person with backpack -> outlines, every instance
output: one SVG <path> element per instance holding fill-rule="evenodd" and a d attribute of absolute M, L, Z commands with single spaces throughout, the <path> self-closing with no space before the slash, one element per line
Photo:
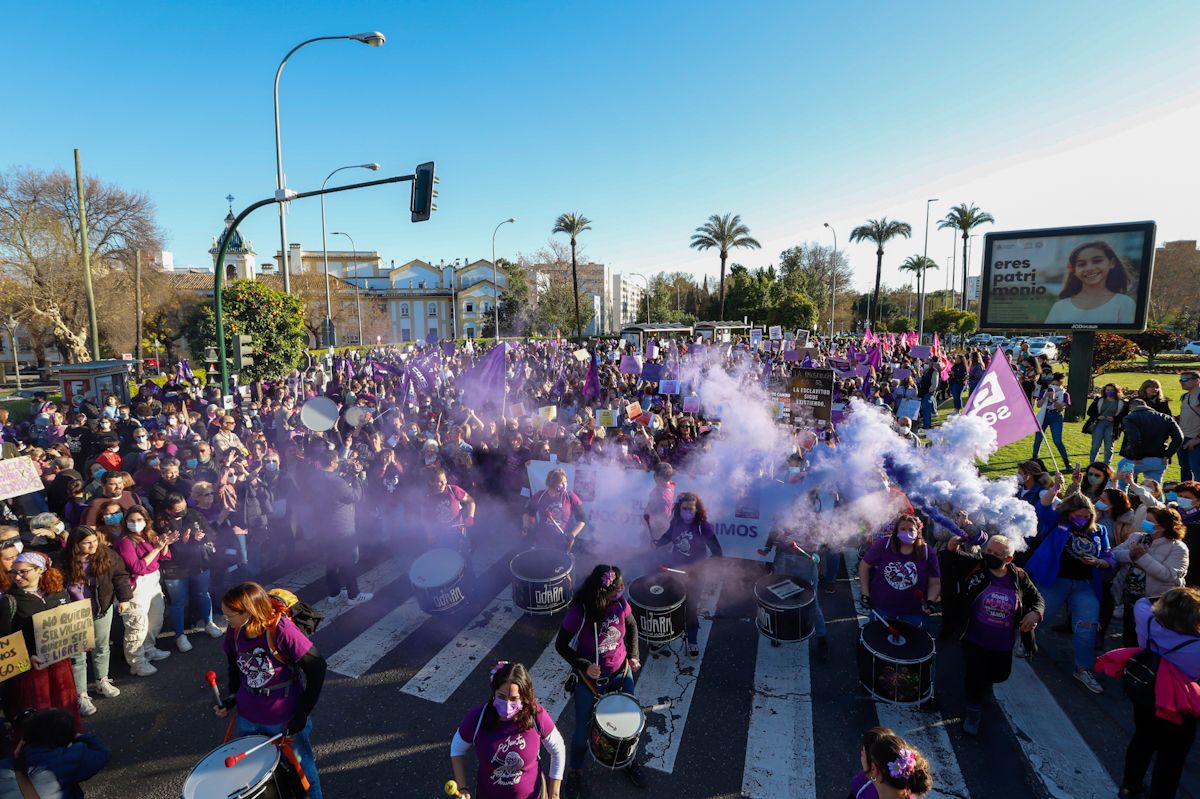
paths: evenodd
<path fill-rule="evenodd" d="M 954 570 L 962 574 L 957 587 L 955 601 L 947 606 L 947 612 L 960 634 L 964 663 L 964 684 L 967 706 L 963 726 L 963 732 L 974 736 L 979 734 L 983 703 L 994 684 L 1006 681 L 1011 673 L 1014 646 L 1019 633 L 1023 638 L 1025 651 L 1031 654 L 1035 651 L 1033 633 L 1044 616 L 1044 601 L 1034 582 L 1025 571 L 1013 564 L 1014 542 L 1006 536 L 996 535 L 988 539 L 981 554 L 961 550 L 962 539 L 954 537 L 947 542 L 947 551 L 954 558 L 969 562 L 963 568 Z"/>
<path fill-rule="evenodd" d="M 1142 796 L 1144 778 L 1153 757 L 1155 762 L 1148 799 L 1168 799 L 1176 796 L 1184 765 L 1196 735 L 1196 711 L 1200 709 L 1200 689 L 1195 685 L 1200 676 L 1200 588 L 1184 587 L 1169 590 L 1153 603 L 1148 599 L 1140 599 L 1134 607 L 1135 623 L 1140 651 L 1123 661 L 1124 684 L 1134 706 L 1135 731 L 1127 747 L 1119 797 Z M 1176 698 L 1190 695 L 1193 701 L 1186 707 L 1163 707 L 1158 699 L 1166 694 Z M 1117 650 L 1101 659 L 1108 659 L 1130 650 Z M 1158 685 L 1162 680 L 1172 680 L 1172 686 Z"/>
<path fill-rule="evenodd" d="M 229 623 L 223 643 L 228 665 L 228 697 L 213 709 L 218 717 L 225 718 L 231 709 L 235 711 L 234 730 L 237 736 L 286 734 L 309 784 L 307 799 L 323 799 L 310 736 L 312 725 L 310 716 L 320 696 L 326 673 L 326 660 L 287 612 L 256 582 L 244 582 L 229 589 L 222 598 L 222 611 Z"/>
<path fill-rule="evenodd" d="M 477 756 L 476 799 L 559 799 L 559 789 L 565 768 L 565 743 L 550 714 L 539 704 L 529 672 L 523 664 L 501 661 L 490 670 L 491 701 L 473 708 L 464 717 L 451 742 L 451 760 L 455 781 L 464 788 L 468 785 L 467 754 L 474 747 Z M 540 774 L 539 759 L 543 747 L 549 752 L 548 778 Z"/>

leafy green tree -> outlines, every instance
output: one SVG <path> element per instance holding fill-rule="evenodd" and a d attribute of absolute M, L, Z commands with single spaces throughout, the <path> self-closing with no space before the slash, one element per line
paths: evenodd
<path fill-rule="evenodd" d="M 714 214 L 701 226 L 697 228 L 691 239 L 690 247 L 702 251 L 718 248 L 720 257 L 720 269 L 718 293 L 718 321 L 725 321 L 725 270 L 730 249 L 735 248 L 757 249 L 761 247 L 760 243 L 749 235 L 749 228 L 741 222 L 740 215 L 726 213 L 722 216 Z"/>
<path fill-rule="evenodd" d="M 525 335 L 528 331 L 529 321 L 530 289 L 525 270 L 518 265 L 506 259 L 499 258 L 496 264 L 498 270 L 504 274 L 505 283 L 500 291 L 498 303 L 501 330 L 503 334 L 513 336 Z M 488 315 L 482 326 L 481 335 L 485 337 L 494 337 L 495 333 L 493 329 L 495 325 L 494 315 Z"/>
<path fill-rule="evenodd" d="M 563 274 L 551 274 L 539 294 L 535 313 L 533 315 L 533 328 L 535 333 L 551 335 L 556 331 L 570 331 L 573 321 L 578 325 L 580 330 L 590 324 L 594 316 L 594 311 L 590 295 L 575 293 L 572 303 L 572 282 L 565 279 Z"/>
<path fill-rule="evenodd" d="M 936 332 L 942 335 L 950 334 L 969 335 L 977 328 L 977 316 L 972 312 L 955 309 L 940 309 L 930 314 L 926 322 L 926 331 L 931 332 Z"/>
<path fill-rule="evenodd" d="M 564 213 L 558 217 L 551 233 L 565 233 L 570 237 L 572 290 L 574 297 L 576 332 L 576 338 L 582 340 L 583 323 L 580 308 L 580 296 L 577 275 L 577 260 L 576 256 L 578 236 L 584 232 L 590 230 L 590 220 L 581 214 L 575 213 Z M 589 320 L 592 313 L 589 307 Z"/>
<path fill-rule="evenodd" d="M 782 295 L 767 314 L 767 324 L 781 325 L 787 328 L 799 328 L 815 332 L 818 323 L 819 313 L 817 305 L 813 300 L 799 290 L 784 288 Z"/>
<path fill-rule="evenodd" d="M 877 323 L 881 317 L 879 310 L 882 276 L 882 262 L 885 244 L 892 239 L 897 237 L 910 238 L 912 231 L 910 224 L 883 217 L 879 219 L 868 219 L 864 224 L 854 228 L 850 234 L 850 241 L 855 242 L 870 241 L 876 244 L 877 265 L 872 312 Z"/>
<path fill-rule="evenodd" d="M 284 293 L 256 280 L 234 280 L 223 286 L 222 297 L 227 354 L 232 357 L 232 336 L 249 333 L 256 351 L 255 362 L 242 376 L 243 383 L 257 378 L 278 379 L 297 366 L 303 359 L 306 336 L 303 320 L 303 303 L 297 296 Z M 210 303 L 196 306 L 184 326 L 183 333 L 194 359 L 201 359 L 207 347 L 216 347 L 216 329 L 214 312 Z"/>
<path fill-rule="evenodd" d="M 962 245 L 963 280 L 962 285 L 962 309 L 966 310 L 969 268 L 967 254 L 969 239 L 973 229 L 984 224 L 994 224 L 995 221 L 991 214 L 983 211 L 973 204 L 962 203 L 951 208 L 945 217 L 938 224 L 938 229 L 956 229 L 961 231 Z"/>
<path fill-rule="evenodd" d="M 899 268 L 901 272 L 909 272 L 915 275 L 918 289 L 917 314 L 917 331 L 924 331 L 925 277 L 929 269 L 938 269 L 938 264 L 932 259 L 919 255 L 914 255 L 907 258 Z"/>
<path fill-rule="evenodd" d="M 818 309 L 818 324 L 822 330 L 828 329 L 832 299 L 836 304 L 835 319 L 850 320 L 853 303 L 852 272 L 844 253 L 815 242 L 804 242 L 781 252 L 779 258 L 780 279 L 789 289 L 798 290 L 812 300 Z M 831 296 L 831 283 L 835 290 L 836 298 Z"/>
<path fill-rule="evenodd" d="M 1161 352 L 1183 346 L 1187 342 L 1182 335 L 1162 328 L 1149 328 L 1143 332 L 1126 336 L 1148 356 L 1148 366 L 1153 367 L 1157 356 Z"/>

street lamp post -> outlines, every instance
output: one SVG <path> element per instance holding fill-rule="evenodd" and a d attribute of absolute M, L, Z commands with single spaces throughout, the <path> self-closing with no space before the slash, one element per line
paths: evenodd
<path fill-rule="evenodd" d="M 492 254 L 493 284 L 496 294 L 494 304 L 494 326 L 495 324 L 494 337 L 498 343 L 500 340 L 499 316 L 498 312 L 500 288 L 498 282 L 498 276 L 496 262 L 495 247 L 496 235 L 500 227 L 505 224 L 515 223 L 516 217 L 511 217 L 497 224 L 493 232 L 492 241 Z"/>
<path fill-rule="evenodd" d="M 923 341 L 923 329 L 925 314 L 925 291 L 927 276 L 925 266 L 927 262 L 929 218 L 931 204 L 940 198 L 929 198 L 926 204 L 926 213 L 922 262 L 922 268 L 918 275 L 918 337 Z"/>
<path fill-rule="evenodd" d="M 836 292 L 836 280 L 837 256 L 838 250 L 836 230 L 826 221 L 823 226 L 829 229 L 833 235 L 834 245 L 834 249 L 831 268 L 831 276 L 830 341 L 832 342 L 834 338 L 834 323 Z"/>
<path fill-rule="evenodd" d="M 161 360 L 159 356 L 159 351 L 161 344 L 159 339 L 156 335 L 152 341 L 152 345 L 154 348 L 155 356 L 155 360 L 157 367 L 158 374 L 161 376 L 163 372 Z"/>
<path fill-rule="evenodd" d="M 350 241 L 352 248 L 352 256 L 354 264 L 355 292 L 358 333 L 358 344 L 361 348 L 363 344 L 363 327 L 357 257 L 357 252 L 354 240 L 350 235 L 344 232 L 333 231 L 331 235 L 339 235 L 347 237 Z"/>
<path fill-rule="evenodd" d="M 330 347 L 336 346 L 336 339 L 331 314 L 331 294 L 326 233 L 325 202 L 323 193 L 320 198 L 323 262 L 325 285 L 325 303 L 326 307 L 325 330 L 325 346 Z M 327 175 L 321 186 L 322 191 L 326 188 L 328 181 L 338 172 L 348 169 L 361 168 L 377 172 L 380 168 L 380 163 L 371 163 L 350 165 L 337 168 Z"/>
<path fill-rule="evenodd" d="M 651 321 L 650 316 L 650 292 L 648 279 L 644 274 L 629 272 L 630 275 L 642 278 L 646 285 L 645 297 L 646 299 L 646 310 L 647 318 L 646 323 L 650 324 Z"/>
<path fill-rule="evenodd" d="M 9 316 L 5 323 L 5 326 L 9 333 L 13 354 L 13 364 L 17 390 L 20 391 L 22 387 L 16 335 L 17 330 L 19 326 L 19 321 L 13 316 Z"/>
<path fill-rule="evenodd" d="M 382 46 L 386 41 L 385 35 L 377 31 L 356 34 L 316 37 L 300 43 L 291 49 L 280 63 L 274 81 L 274 101 L 275 147 L 277 174 L 277 182 L 275 196 L 279 207 L 281 270 L 284 292 L 290 294 L 290 272 L 288 262 L 288 248 L 286 224 L 286 203 L 296 195 L 286 188 L 281 151 L 281 134 L 279 104 L 279 84 L 282 71 L 291 55 L 301 48 L 314 42 L 329 40 L 353 40 L 374 47 Z"/>

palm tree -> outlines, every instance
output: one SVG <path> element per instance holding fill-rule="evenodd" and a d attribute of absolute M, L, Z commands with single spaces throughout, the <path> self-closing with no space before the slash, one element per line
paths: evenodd
<path fill-rule="evenodd" d="M 577 239 L 580 234 L 590 229 L 590 220 L 578 213 L 564 213 L 558 217 L 551 233 L 564 233 L 570 235 L 571 257 L 571 269 L 576 325 L 576 336 L 578 340 L 582 340 L 582 332 L 577 275 L 577 265 L 576 261 Z"/>
<path fill-rule="evenodd" d="M 898 236 L 910 239 L 912 231 L 911 226 L 907 223 L 891 220 L 885 217 L 878 219 L 869 219 L 863 224 L 853 229 L 850 234 L 851 242 L 871 241 L 877 244 L 877 268 L 873 302 L 872 306 L 874 310 L 876 323 L 879 318 L 879 306 L 882 270 L 882 260 L 884 253 L 884 245 L 890 240 Z"/>
<path fill-rule="evenodd" d="M 741 222 L 740 215 L 726 213 L 724 216 L 712 215 L 692 236 L 690 246 L 698 250 L 719 249 L 720 257 L 719 308 L 719 321 L 724 321 L 725 301 L 725 287 L 724 283 L 726 264 L 730 249 L 735 247 L 760 249 L 760 243 L 749 235 L 749 228 Z"/>
<path fill-rule="evenodd" d="M 960 310 L 967 310 L 967 289 L 969 270 L 969 265 L 967 261 L 967 251 L 970 234 L 972 229 L 983 224 L 996 222 L 991 214 L 983 211 L 973 204 L 962 203 L 951 208 L 944 219 L 938 223 L 938 229 L 957 229 L 961 231 L 963 243 L 963 282 Z"/>
<path fill-rule="evenodd" d="M 917 325 L 918 331 L 923 331 L 925 299 L 925 274 L 930 269 L 939 269 L 938 265 L 934 260 L 922 255 L 913 255 L 906 259 L 898 269 L 903 272 L 910 272 L 916 275 L 918 294 Z"/>

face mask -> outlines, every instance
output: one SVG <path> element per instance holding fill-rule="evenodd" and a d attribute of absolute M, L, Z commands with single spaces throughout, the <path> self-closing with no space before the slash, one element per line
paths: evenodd
<path fill-rule="evenodd" d="M 254 418 L 258 416 L 258 411 L 253 409 L 247 412 L 250 418 Z"/>
<path fill-rule="evenodd" d="M 1102 501 L 1095 503 L 1096 509 L 1102 512 L 1108 511 L 1111 507 L 1106 503 Z"/>
<path fill-rule="evenodd" d="M 1070 525 L 1077 530 L 1086 529 L 1090 523 L 1090 519 L 1084 518 L 1070 517 Z"/>
<path fill-rule="evenodd" d="M 129 418 L 130 414 L 126 411 L 121 411 L 120 414 L 120 418 L 124 420 L 130 419 Z"/>
<path fill-rule="evenodd" d="M 129 530 L 135 533 L 141 533 L 145 529 L 146 525 L 144 521 L 130 521 L 127 526 Z"/>
<path fill-rule="evenodd" d="M 1164 497 L 1165 501 L 1169 503 L 1172 502 L 1177 502 L 1179 498 L 1175 491 L 1168 491 Z"/>
<path fill-rule="evenodd" d="M 1189 498 L 1178 498 L 1176 501 L 1178 508 L 1183 509 L 1189 509 L 1193 507 L 1194 501 Z"/>
<path fill-rule="evenodd" d="M 917 539 L 917 532 L 914 530 L 910 530 L 900 529 L 896 534 L 898 539 L 904 544 L 913 544 Z"/>
<path fill-rule="evenodd" d="M 115 525 L 120 523 L 123 518 L 123 513 L 106 514 L 102 517 L 104 522 L 109 525 Z"/>
<path fill-rule="evenodd" d="M 680 509 L 680 518 L 686 522 L 690 522 L 694 520 L 696 514 L 694 510 L 684 510 Z"/>
<path fill-rule="evenodd" d="M 1153 534 L 1156 528 L 1155 523 L 1148 520 L 1146 520 L 1141 523 L 1141 528 L 1145 533 L 1149 534 Z"/>
<path fill-rule="evenodd" d="M 985 553 L 983 557 L 983 561 L 986 567 L 989 569 L 995 570 L 1001 568 L 1004 564 L 1004 559 L 991 553 Z"/>
<path fill-rule="evenodd" d="M 502 719 L 512 719 L 522 708 L 522 703 L 520 700 L 512 701 L 498 697 L 493 698 L 493 707 Z"/>
<path fill-rule="evenodd" d="M 198 460 L 195 458 L 191 458 L 186 460 L 186 466 L 189 468 L 195 468 L 198 464 Z"/>
<path fill-rule="evenodd" d="M 174 417 L 168 419 L 168 424 L 171 426 L 176 426 L 178 423 L 178 419 Z"/>
<path fill-rule="evenodd" d="M 147 461 L 147 466 L 150 468 L 158 468 L 160 465 L 160 461 L 155 459 Z"/>
<path fill-rule="evenodd" d="M 277 472 L 280 468 L 280 464 L 276 462 L 272 461 L 264 462 L 265 471 L 273 472 Z"/>
<path fill-rule="evenodd" d="M 788 471 L 790 475 L 796 475 L 801 474 L 802 468 L 798 466 L 789 466 Z"/>
<path fill-rule="evenodd" d="M 1111 389 L 1105 391 L 1105 396 L 1110 398 L 1116 396 L 1116 391 Z"/>
<path fill-rule="evenodd" d="M 1090 485 L 1098 485 L 1104 481 L 1104 477 L 1101 475 L 1091 474 L 1087 474 L 1087 480 Z"/>

